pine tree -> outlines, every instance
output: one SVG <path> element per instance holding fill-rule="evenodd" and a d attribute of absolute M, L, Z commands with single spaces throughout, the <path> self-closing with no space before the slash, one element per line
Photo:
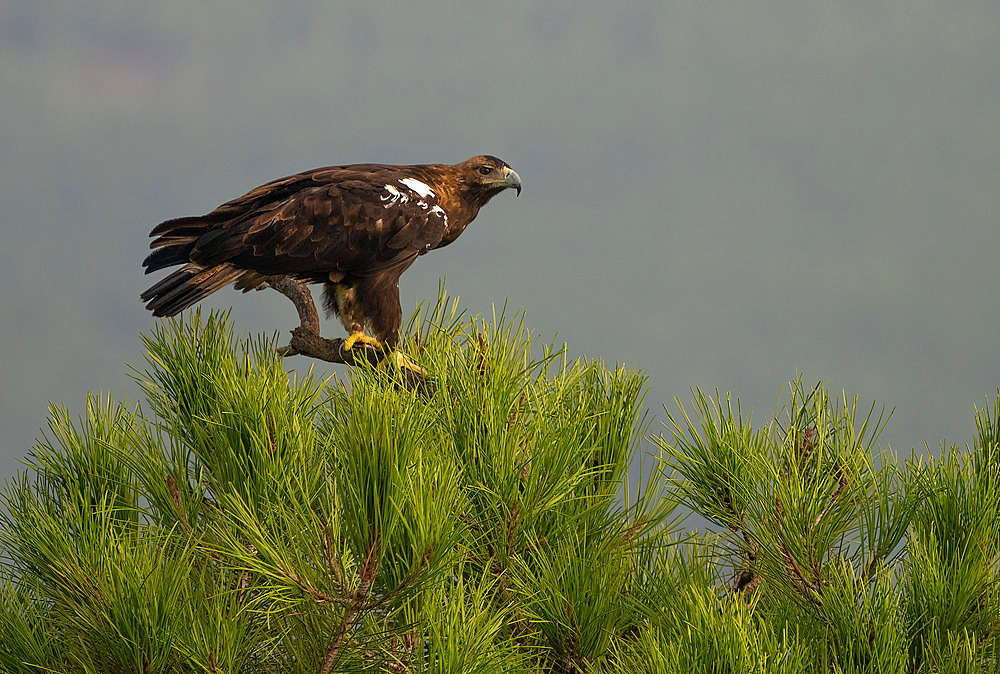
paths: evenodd
<path fill-rule="evenodd" d="M 730 398 L 696 391 L 691 414 L 681 404 L 651 445 L 642 372 L 568 357 L 566 349 L 538 343 L 518 316 L 467 319 L 443 295 L 424 320 L 411 320 L 405 349 L 428 376 L 420 386 L 393 365 L 360 365 L 326 379 L 289 372 L 272 339 L 238 339 L 226 315 L 194 313 L 159 325 L 145 340 L 147 365 L 133 373 L 144 395 L 141 402 L 92 395 L 78 421 L 63 407 L 52 407 L 48 431 L 27 457 L 28 469 L 6 484 L 0 516 L 0 670 L 11 672 L 447 672 L 451 673 L 834 672 L 988 671 L 995 664 L 999 603 L 1000 405 L 976 413 L 979 435 L 969 453 L 952 448 L 939 460 L 898 460 L 875 443 L 887 415 L 858 414 L 856 402 L 792 382 L 788 404 L 763 427 L 755 427 Z M 702 534 L 682 534 L 679 503 L 709 523 Z M 633 485 L 627 476 L 638 464 L 641 479 Z"/>

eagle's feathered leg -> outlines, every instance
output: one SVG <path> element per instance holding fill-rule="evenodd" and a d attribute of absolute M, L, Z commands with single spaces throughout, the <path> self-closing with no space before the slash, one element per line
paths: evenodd
<path fill-rule="evenodd" d="M 269 279 L 266 285 L 280 292 L 292 301 L 300 318 L 301 325 L 292 331 L 292 339 L 289 345 L 278 349 L 278 353 L 283 357 L 301 354 L 331 362 L 355 365 L 362 359 L 373 364 L 378 363 L 387 354 L 383 347 L 370 349 L 366 347 L 347 351 L 343 347 L 345 339 L 323 339 L 319 333 L 319 319 L 313 300 L 306 283 L 287 277 L 281 280 Z M 416 364 L 400 351 L 392 351 L 392 360 L 406 375 L 410 384 L 419 387 L 431 386 L 429 372 Z"/>
<path fill-rule="evenodd" d="M 355 285 L 348 283 L 327 283 L 324 288 L 324 304 L 328 314 L 334 314 L 340 317 L 342 323 L 349 336 L 343 344 L 343 350 L 348 351 L 357 343 L 373 346 L 382 350 L 384 345 L 376 339 L 367 335 L 364 331 L 364 325 L 365 321 L 363 308 L 359 302 Z"/>
<path fill-rule="evenodd" d="M 307 282 L 287 277 L 279 280 L 271 279 L 266 282 L 266 286 L 278 291 L 294 303 L 301 324 L 292 330 L 292 338 L 289 344 L 278 349 L 278 354 L 284 357 L 302 354 L 329 362 L 355 365 L 363 360 L 375 365 L 384 357 L 384 352 L 380 349 L 366 347 L 345 351 L 342 346 L 346 340 L 341 338 L 326 339 L 321 336 L 319 317 Z"/>

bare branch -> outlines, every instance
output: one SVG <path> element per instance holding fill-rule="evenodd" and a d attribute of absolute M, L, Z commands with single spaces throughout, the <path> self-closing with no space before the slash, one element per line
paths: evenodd
<path fill-rule="evenodd" d="M 319 318 L 312 296 L 306 283 L 286 277 L 280 281 L 270 282 L 269 286 L 289 298 L 295 306 L 300 319 L 300 325 L 291 331 L 292 336 L 288 345 L 278 349 L 278 353 L 283 357 L 302 355 L 333 363 L 356 366 L 364 362 L 374 366 L 388 359 L 395 363 L 404 375 L 407 388 L 423 390 L 428 393 L 433 390 L 433 380 L 425 370 L 414 363 L 404 354 L 396 349 L 390 352 L 372 345 L 356 343 L 350 350 L 343 348 L 346 340 L 342 338 L 326 339 L 321 336 Z"/>
<path fill-rule="evenodd" d="M 279 354 L 284 357 L 300 354 L 329 362 L 354 366 L 363 360 L 376 365 L 387 355 L 383 350 L 367 344 L 357 344 L 349 350 L 344 350 L 343 346 L 346 340 L 341 338 L 331 340 L 321 337 L 319 318 L 312 296 L 306 283 L 286 277 L 280 281 L 269 283 L 269 286 L 289 298 L 295 306 L 300 319 L 300 326 L 292 330 L 292 337 L 288 345 L 279 349 Z"/>

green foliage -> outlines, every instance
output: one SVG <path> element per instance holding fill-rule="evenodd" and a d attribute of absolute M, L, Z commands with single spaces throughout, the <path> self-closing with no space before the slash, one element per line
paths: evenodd
<path fill-rule="evenodd" d="M 806 392 L 798 381 L 791 384 L 789 402 L 771 424 L 755 429 L 730 400 L 695 392 L 695 414 L 690 416 L 679 402 L 679 417 L 666 412 L 673 438 L 657 438 L 665 462 L 676 472 L 674 489 L 683 502 L 719 528 L 718 539 L 709 544 L 713 563 L 732 593 L 743 593 L 756 618 L 775 628 L 794 626 L 797 638 L 809 644 L 809 671 L 878 672 L 947 671 L 992 671 L 996 661 L 996 632 L 1000 624 L 997 586 L 1000 545 L 1000 446 L 997 442 L 1000 397 L 992 411 L 977 411 L 978 438 L 967 455 L 953 447 L 940 461 L 919 459 L 900 464 L 893 454 L 874 445 L 887 417 L 872 406 L 862 417 L 854 399 L 831 400 L 822 385 Z"/>
<path fill-rule="evenodd" d="M 977 411 L 978 436 L 971 454 L 963 454 L 952 446 L 938 462 L 931 459 L 923 475 L 927 495 L 912 523 L 903 580 L 906 588 L 906 609 L 914 657 L 940 662 L 942 653 L 971 652 L 975 660 L 996 657 L 995 633 L 1000 624 L 1000 588 L 996 582 L 1000 555 L 1000 446 L 997 442 L 997 415 L 1000 405 L 999 397 L 992 416 L 988 410 Z"/>
<path fill-rule="evenodd" d="M 360 367 L 327 380 L 287 373 L 270 340 L 237 340 L 224 314 L 163 322 L 145 339 L 148 367 L 133 373 L 145 395 L 142 403 L 92 396 L 78 422 L 63 408 L 52 408 L 48 432 L 27 457 L 28 470 L 7 484 L 0 513 L 0 670 L 14 672 L 424 672 L 501 674 L 511 672 L 983 672 L 994 666 L 1000 610 L 997 573 L 1000 548 L 1000 400 L 976 414 L 978 433 L 971 451 L 903 462 L 875 444 L 887 416 L 794 382 L 780 414 L 758 427 L 731 397 L 694 392 L 694 408 L 666 414 L 668 435 L 652 439 L 659 454 L 634 485 L 627 477 L 650 430 L 642 409 L 645 382 L 641 372 L 568 358 L 565 350 L 537 343 L 518 316 L 466 319 L 442 296 L 426 317 L 412 320 L 405 348 L 434 382 L 415 391 L 393 366 Z M 702 515 L 710 531 L 677 538 L 677 503 Z"/>
<path fill-rule="evenodd" d="M 808 647 L 788 625 L 781 625 L 778 633 L 770 622 L 759 619 L 754 602 L 747 603 L 739 596 L 730 596 L 720 599 L 712 589 L 704 586 L 689 586 L 676 599 L 675 630 L 664 632 L 648 627 L 643 628 L 636 639 L 622 642 L 622 651 L 614 662 L 615 671 L 643 674 L 670 672 L 712 673 L 719 672 L 747 673 L 770 672 L 781 674 L 806 671 L 809 661 Z"/>
<path fill-rule="evenodd" d="M 641 551 L 663 547 L 671 508 L 662 496 L 662 472 L 626 499 L 626 474 L 647 427 L 640 415 L 644 379 L 639 373 L 566 358 L 565 350 L 535 344 L 518 319 L 465 320 L 442 298 L 425 321 L 413 323 L 408 350 L 433 377 L 434 387 L 414 392 L 391 367 L 358 368 L 328 381 L 290 375 L 268 340 L 236 340 L 225 316 L 192 314 L 183 320 L 162 322 L 146 340 L 148 368 L 134 373 L 146 397 L 143 406 L 93 398 L 79 424 L 64 409 L 53 410 L 49 436 L 28 457 L 32 470 L 8 484 L 0 538 L 7 553 L 1 605 L 0 667 L 10 671 L 118 671 L 297 672 L 342 671 L 514 672 L 532 670 L 584 671 L 598 665 L 638 622 L 628 609 L 637 603 L 631 591 Z"/>

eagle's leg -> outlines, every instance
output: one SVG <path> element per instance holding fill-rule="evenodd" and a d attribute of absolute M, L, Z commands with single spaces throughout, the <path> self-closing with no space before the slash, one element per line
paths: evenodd
<path fill-rule="evenodd" d="M 343 343 L 342 350 L 350 351 L 357 342 L 366 345 L 370 345 L 381 350 L 383 346 L 378 340 L 367 335 L 364 331 L 364 313 L 357 299 L 356 289 L 353 284 L 345 283 L 328 283 L 324 290 L 324 303 L 328 312 L 338 315 L 349 336 Z"/>
<path fill-rule="evenodd" d="M 280 292 L 292 301 L 296 308 L 301 324 L 292 330 L 292 337 L 289 344 L 278 349 L 278 353 L 283 357 L 301 354 L 329 362 L 353 365 L 363 360 L 376 365 L 384 356 L 385 350 L 365 347 L 346 351 L 342 348 L 346 339 L 326 339 L 321 336 L 318 314 L 306 282 L 288 277 L 278 279 L 267 279 L 266 285 Z"/>
<path fill-rule="evenodd" d="M 299 314 L 301 325 L 292 331 L 292 340 L 289 345 L 278 350 L 281 357 L 301 354 L 327 361 L 354 365 L 358 357 L 374 364 L 369 351 L 363 348 L 360 355 L 344 345 L 354 336 L 351 346 L 361 340 L 365 344 L 374 344 L 382 354 L 392 351 L 392 359 L 399 368 L 405 372 L 414 386 L 421 387 L 426 386 L 430 373 L 414 363 L 403 353 L 393 350 L 397 336 L 395 331 L 388 332 L 382 341 L 373 339 L 364 334 L 360 327 L 355 331 L 348 327 L 351 336 L 344 340 L 330 340 L 320 337 L 318 316 L 310 293 L 305 283 L 289 278 L 278 280 L 269 280 L 268 285 L 286 296 L 294 303 Z M 328 284 L 325 296 L 326 304 L 329 310 L 334 294 L 333 290 Z"/>

